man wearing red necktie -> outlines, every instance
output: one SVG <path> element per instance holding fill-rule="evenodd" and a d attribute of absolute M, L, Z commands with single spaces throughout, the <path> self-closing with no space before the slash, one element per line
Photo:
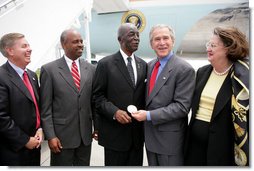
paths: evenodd
<path fill-rule="evenodd" d="M 157 58 L 148 63 L 148 72 L 147 76 L 148 82 L 147 87 L 146 106 L 146 110 L 141 110 L 132 114 L 133 117 L 139 121 L 145 121 L 144 125 L 145 131 L 145 142 L 149 166 L 179 166 L 183 165 L 183 150 L 185 130 L 187 126 L 188 116 L 190 108 L 192 96 L 194 91 L 195 79 L 195 71 L 188 63 L 174 54 L 172 49 L 173 49 L 175 38 L 174 31 L 169 26 L 160 24 L 153 27 L 150 32 L 150 43 L 157 56 Z"/>
<path fill-rule="evenodd" d="M 95 72 L 95 67 L 81 58 L 84 46 L 82 36 L 77 30 L 69 29 L 64 31 L 61 35 L 60 41 L 65 53 L 62 58 L 56 60 L 42 66 L 41 71 L 40 84 L 41 82 L 41 115 L 42 125 L 51 153 L 51 159 L 50 166 L 89 166 L 90 162 L 92 135 L 92 121 L 94 118 L 92 107 L 92 82 Z"/>
<path fill-rule="evenodd" d="M 10 33 L 3 36 L 0 41 L 0 51 L 8 60 L 5 64 L 0 67 L 0 135 L 1 139 L 0 144 L 0 165 L 11 166 L 40 166 L 40 146 L 43 139 L 43 133 L 40 127 L 39 98 L 39 89 L 38 80 L 36 74 L 25 67 L 31 62 L 30 57 L 32 51 L 24 35 L 19 33 Z"/>

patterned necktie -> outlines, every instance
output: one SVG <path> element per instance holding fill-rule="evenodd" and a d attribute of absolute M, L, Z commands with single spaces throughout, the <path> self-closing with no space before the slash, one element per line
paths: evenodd
<path fill-rule="evenodd" d="M 128 63 L 127 64 L 127 68 L 133 84 L 135 87 L 135 81 L 134 72 L 131 62 L 132 62 L 132 58 L 131 57 L 127 57 Z"/>
<path fill-rule="evenodd" d="M 156 76 L 157 78 L 158 71 L 160 64 L 160 63 L 161 62 L 157 61 L 153 70 L 150 80 L 149 87 L 149 93 L 148 94 L 149 96 L 152 91 L 154 87 L 156 80 Z"/>
<path fill-rule="evenodd" d="M 78 90 L 80 90 L 80 77 L 77 66 L 75 62 L 75 61 L 72 62 L 71 73 L 74 80 L 74 82 Z"/>
<path fill-rule="evenodd" d="M 37 101 L 35 97 L 35 95 L 31 84 L 28 77 L 27 71 L 24 71 L 23 76 L 23 81 L 30 93 L 32 97 L 33 101 L 35 105 L 36 111 L 36 129 L 40 127 L 40 115 L 38 106 Z"/>

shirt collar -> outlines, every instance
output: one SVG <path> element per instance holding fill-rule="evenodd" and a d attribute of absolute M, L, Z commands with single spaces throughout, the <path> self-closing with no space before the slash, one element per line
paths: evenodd
<path fill-rule="evenodd" d="M 169 60 L 173 55 L 173 54 L 172 50 L 168 55 L 159 60 L 162 67 L 164 67 Z"/>
<path fill-rule="evenodd" d="M 23 69 L 17 66 L 8 60 L 8 62 L 11 66 L 18 74 L 23 80 L 23 75 L 24 71 L 27 71 L 27 69 L 23 70 Z"/>
<path fill-rule="evenodd" d="M 124 61 L 128 61 L 127 58 L 130 57 L 126 55 L 122 49 L 120 49 L 120 52 L 124 60 Z M 132 52 L 132 55 L 130 56 L 134 61 L 134 54 Z"/>
<path fill-rule="evenodd" d="M 65 55 L 64 56 L 64 57 L 69 67 L 70 66 L 71 66 L 73 61 L 73 60 L 72 60 Z M 77 60 L 74 60 L 76 64 L 78 67 L 79 65 L 79 58 L 75 59 Z"/>

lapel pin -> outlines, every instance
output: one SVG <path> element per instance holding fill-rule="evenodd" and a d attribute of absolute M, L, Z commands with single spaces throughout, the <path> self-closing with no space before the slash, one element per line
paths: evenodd
<path fill-rule="evenodd" d="M 163 80 L 167 79 L 165 78 L 167 77 L 163 77 Z"/>
<path fill-rule="evenodd" d="M 145 84 L 147 81 L 147 79 L 145 79 L 144 82 Z"/>
<path fill-rule="evenodd" d="M 35 80 L 34 76 L 32 79 L 35 81 Z"/>

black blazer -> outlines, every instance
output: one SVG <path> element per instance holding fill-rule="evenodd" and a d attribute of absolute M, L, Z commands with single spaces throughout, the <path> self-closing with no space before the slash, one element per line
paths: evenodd
<path fill-rule="evenodd" d="M 0 135 L 1 139 L 0 144 L 0 165 L 34 165 L 30 163 L 35 160 L 40 162 L 40 149 L 28 150 L 25 145 L 29 140 L 30 136 L 34 136 L 36 132 L 36 111 L 34 103 L 30 94 L 23 81 L 13 68 L 12 68 L 8 62 L 0 67 Z M 39 88 L 38 81 L 36 74 L 28 69 L 28 75 L 31 83 L 33 87 L 38 104 L 39 104 L 39 96 L 38 92 Z"/>
<path fill-rule="evenodd" d="M 125 151 L 129 149 L 133 145 L 137 148 L 143 148 L 144 137 L 143 132 L 143 122 L 138 122 L 134 119 L 132 119 L 132 123 L 123 125 L 114 120 L 113 117 L 116 111 L 119 109 L 127 111 L 127 106 L 131 104 L 137 106 L 138 109 L 144 109 L 145 105 L 145 96 L 146 74 L 146 62 L 143 60 L 135 56 L 136 65 L 137 69 L 137 82 L 135 88 L 133 85 L 127 69 L 126 65 L 119 50 L 117 53 L 106 57 L 99 61 L 96 71 L 94 92 L 94 99 L 96 103 L 96 109 L 98 113 L 99 119 L 99 129 L 98 140 L 99 144 L 105 147 L 118 151 Z"/>
<path fill-rule="evenodd" d="M 231 84 L 230 75 L 229 73 L 219 91 L 215 102 L 214 109 L 210 123 L 209 129 L 209 133 L 207 155 L 207 165 L 211 166 L 216 165 L 214 166 L 227 165 L 233 165 L 234 161 L 234 134 L 233 130 L 234 130 L 232 121 L 231 108 L 232 85 Z M 202 67 L 197 71 L 196 80 L 196 86 L 193 98 L 192 105 L 192 116 L 188 128 L 185 152 L 187 153 L 190 150 L 196 150 L 194 149 L 188 149 L 189 140 L 191 140 L 190 133 L 199 105 L 201 94 L 206 84 L 213 69 L 212 65 L 207 65 Z"/>

